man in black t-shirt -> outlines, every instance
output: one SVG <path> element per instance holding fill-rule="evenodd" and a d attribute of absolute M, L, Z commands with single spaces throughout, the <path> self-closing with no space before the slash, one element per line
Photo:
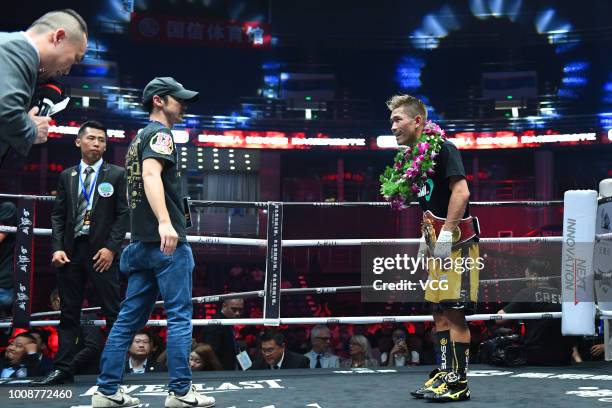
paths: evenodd
<path fill-rule="evenodd" d="M 522 339 L 524 347 L 526 361 L 528 365 L 543 365 L 547 366 L 570 365 L 571 361 L 572 348 L 577 339 L 573 337 L 562 335 L 560 319 L 530 319 L 524 321 L 525 327 L 525 333 Z M 545 261 L 537 260 L 532 260 L 525 271 L 526 278 L 534 280 L 528 281 L 527 287 L 518 292 L 511 302 L 496 314 L 516 313 L 561 312 L 561 295 L 559 289 L 550 285 L 546 282 L 534 278 L 549 276 L 549 267 Z M 503 323 L 508 321 L 499 321 Z"/>
<path fill-rule="evenodd" d="M 433 304 L 433 314 L 436 327 L 437 346 L 441 357 L 440 367 L 432 372 L 424 386 L 410 394 L 416 398 L 425 398 L 441 402 L 467 400 L 470 396 L 466 374 L 469 357 L 470 334 L 465 317 L 466 312 L 473 312 L 478 290 L 478 269 L 476 261 L 479 257 L 477 237 L 460 243 L 460 222 L 469 216 L 469 191 L 460 154 L 456 147 L 449 141 L 444 140 L 435 160 L 434 174 L 427 174 L 422 187 L 417 195 L 421 207 L 425 213 L 423 227 L 424 233 L 419 251 L 419 257 L 429 253 L 431 258 L 427 263 L 428 281 L 441 283 L 434 288 L 430 284 L 425 292 L 425 300 Z M 409 95 L 396 95 L 386 103 L 390 111 L 391 129 L 399 145 L 412 149 L 424 130 L 427 119 L 427 111 L 422 101 Z M 443 267 L 448 263 L 444 260 L 452 260 L 452 265 L 465 265 L 465 269 Z M 435 220 L 442 227 L 436 232 L 431 219 Z M 425 237 L 430 245 L 429 250 L 425 244 Z M 472 262 L 462 262 L 470 257 Z"/>
<path fill-rule="evenodd" d="M 192 334 L 192 273 L 194 266 L 193 254 L 186 238 L 186 218 L 183 198 L 181 194 L 177 154 L 171 129 L 173 125 L 181 122 L 188 102 L 194 101 L 198 96 L 197 92 L 187 90 L 171 77 L 156 77 L 143 90 L 143 103 L 150 114 L 150 123 L 138 133 L 129 146 L 126 158 L 127 188 L 131 222 L 131 243 L 123 251 L 120 262 L 121 271 L 128 275 L 128 285 L 125 298 L 116 322 L 108 338 L 100 363 L 101 371 L 97 381 L 98 390 L 92 397 L 92 407 L 126 407 L 139 405 L 139 400 L 126 395 L 119 386 L 122 380 L 127 351 L 136 332 L 146 324 L 159 293 L 161 293 L 168 318 L 167 357 L 169 377 L 169 393 L 165 402 L 165 407 L 212 407 L 216 399 L 199 394 L 191 383 L 192 377 L 189 362 Z"/>

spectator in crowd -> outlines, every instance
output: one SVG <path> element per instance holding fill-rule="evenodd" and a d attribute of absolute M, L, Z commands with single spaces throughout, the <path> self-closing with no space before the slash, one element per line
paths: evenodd
<path fill-rule="evenodd" d="M 46 330 L 39 328 L 35 328 L 37 329 L 32 329 L 27 332 L 32 335 L 35 339 L 37 344 L 37 352 L 39 356 L 40 362 L 40 370 L 45 374 L 51 372 L 53 365 L 53 360 L 45 354 L 48 350 L 48 341 L 50 333 Z"/>
<path fill-rule="evenodd" d="M 381 365 L 387 365 L 389 356 L 389 353 L 393 347 L 393 342 L 390 334 L 384 333 L 380 330 L 376 337 L 376 341 L 377 347 L 372 350 L 372 355 L 377 358 Z"/>
<path fill-rule="evenodd" d="M 223 368 L 212 348 L 210 345 L 203 343 L 198 343 L 191 353 L 189 359 L 190 367 L 192 371 L 216 371 L 223 370 Z"/>
<path fill-rule="evenodd" d="M 332 340 L 331 333 L 328 327 L 324 325 L 317 325 L 312 328 L 310 337 L 311 341 L 312 349 L 304 355 L 310 360 L 310 368 L 338 368 L 340 365 L 339 358 L 330 352 L 331 340 Z"/>
<path fill-rule="evenodd" d="M 309 360 L 304 356 L 286 349 L 285 344 L 285 337 L 281 332 L 274 330 L 268 330 L 260 337 L 261 351 L 261 356 L 254 361 L 251 369 L 257 370 L 264 369 L 281 369 L 304 368 L 309 368 Z"/>
<path fill-rule="evenodd" d="M 378 361 L 372 358 L 370 346 L 368 339 L 364 336 L 360 334 L 352 335 L 349 341 L 349 358 L 342 361 L 341 363 L 341 367 L 349 368 L 366 368 L 378 366 Z"/>
<path fill-rule="evenodd" d="M 220 325 L 216 326 L 205 326 L 202 331 L 202 342 L 210 345 L 219 359 L 222 365 L 224 370 L 235 370 L 237 362 L 236 355 L 240 353 L 239 345 L 237 344 L 235 336 L 234 326 Z M 213 315 L 213 319 L 236 319 L 240 318 L 244 310 L 244 299 L 226 299 L 223 303 L 220 311 Z"/>
<path fill-rule="evenodd" d="M 33 377 L 45 375 L 41 368 L 40 353 L 37 351 L 38 347 L 35 337 L 30 333 L 24 332 L 17 335 L 14 339 L 10 341 L 8 346 L 4 354 L 0 359 L 0 378 L 16 378 Z"/>
<path fill-rule="evenodd" d="M 561 332 L 561 321 L 557 319 L 537 319 L 525 321 L 525 333 L 522 339 L 526 361 L 528 365 L 543 365 L 548 366 L 567 365 L 571 364 L 572 349 L 575 342 L 575 337 L 563 336 Z M 513 313 L 550 312 L 561 312 L 561 297 L 559 289 L 538 278 L 551 275 L 548 262 L 541 260 L 531 260 L 525 270 L 525 277 L 532 280 L 527 282 L 527 287 L 518 292 L 511 303 L 507 304 L 503 309 L 499 310 L 496 314 Z M 504 324 L 508 321 L 500 320 L 497 324 Z"/>
<path fill-rule="evenodd" d="M 152 372 L 165 371 L 163 366 L 154 361 L 152 357 L 153 341 L 152 337 L 147 330 L 141 329 L 135 335 L 131 345 L 128 351 L 128 358 L 126 362 L 125 373 L 142 374 Z"/>
<path fill-rule="evenodd" d="M 10 314 L 10 310 L 12 306 L 14 298 L 14 280 L 13 276 L 14 270 L 14 264 L 13 260 L 14 256 L 15 234 L 10 234 L 6 232 L 0 232 L 0 317 Z M 17 210 L 15 205 L 10 202 L 0 203 L 0 225 L 11 226 L 16 226 L 17 216 Z"/>
<path fill-rule="evenodd" d="M 419 363 L 419 356 L 418 351 L 412 349 L 407 340 L 408 338 L 408 334 L 404 326 L 398 326 L 393 329 L 392 338 L 393 346 L 390 352 L 387 361 L 387 366 L 405 366 Z"/>

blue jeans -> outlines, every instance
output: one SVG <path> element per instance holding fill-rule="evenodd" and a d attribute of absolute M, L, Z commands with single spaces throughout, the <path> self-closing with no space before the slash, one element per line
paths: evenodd
<path fill-rule="evenodd" d="M 194 268 L 193 254 L 188 243 L 179 243 L 174 253 L 168 256 L 160 252 L 160 243 L 151 243 L 133 242 L 124 249 L 120 261 L 120 270 L 129 276 L 125 300 L 122 302 L 120 312 L 107 340 L 100 362 L 100 374 L 97 379 L 98 391 L 110 395 L 116 393 L 123 378 L 127 352 L 136 331 L 145 326 L 160 292 L 164 301 L 168 324 L 167 345 L 167 357 L 169 376 L 169 390 L 178 394 L 184 394 L 189 390 L 192 376 L 189 361 L 192 338 L 192 272 Z"/>

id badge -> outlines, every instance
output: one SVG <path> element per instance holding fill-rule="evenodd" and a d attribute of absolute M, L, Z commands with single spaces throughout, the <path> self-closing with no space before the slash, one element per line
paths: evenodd
<path fill-rule="evenodd" d="M 84 220 L 83 223 L 84 225 L 89 226 L 91 222 L 90 213 L 90 212 L 88 209 L 85 214 Z"/>
<path fill-rule="evenodd" d="M 184 214 L 186 222 L 186 228 L 191 228 L 192 226 L 192 221 L 191 212 L 189 204 L 189 197 L 185 197 L 183 198 L 184 206 Z"/>
<path fill-rule="evenodd" d="M 252 362 L 249 356 L 246 351 L 243 351 L 236 355 L 236 358 L 242 370 L 244 371 L 248 369 L 252 366 Z"/>
<path fill-rule="evenodd" d="M 82 232 L 88 232 L 90 228 L 91 221 L 90 212 L 88 209 L 85 214 L 85 216 L 83 222 Z"/>

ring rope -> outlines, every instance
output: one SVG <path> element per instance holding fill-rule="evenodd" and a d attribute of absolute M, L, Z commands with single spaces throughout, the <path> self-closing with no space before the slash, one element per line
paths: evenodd
<path fill-rule="evenodd" d="M 389 202 L 279 202 L 284 206 L 293 206 L 330 207 L 390 207 Z M 195 207 L 217 207 L 240 208 L 267 208 L 269 202 L 226 201 L 194 200 L 189 200 L 189 203 Z M 499 201 L 477 202 L 470 202 L 470 206 L 480 206 L 484 207 L 499 206 L 551 206 L 564 204 L 562 200 L 544 200 L 538 201 L 518 200 L 516 201 Z M 26 195 L 14 194 L 5 194 L 1 193 L 0 198 L 26 199 L 44 201 L 51 201 L 55 199 L 55 196 Z M 419 202 L 411 202 L 408 206 L 418 206 Z"/>
<path fill-rule="evenodd" d="M 392 238 L 390 239 L 313 239 L 291 240 L 282 240 L 282 247 L 319 247 L 342 246 L 356 246 L 366 244 L 420 244 L 420 238 Z M 202 236 L 189 235 L 186 240 L 191 243 L 195 243 L 211 245 L 235 245 L 265 247 L 267 246 L 267 240 L 263 239 Z M 480 238 L 479 243 L 495 243 L 516 244 L 547 243 L 562 242 L 562 236 L 545 236 L 543 237 L 498 237 Z M 51 236 L 51 229 L 45 228 L 34 228 L 34 235 L 45 236 Z M 15 233 L 18 228 L 9 226 L 0 226 L 0 232 Z M 597 238 L 604 239 L 612 239 L 612 234 L 599 234 Z M 129 240 L 131 235 L 130 233 L 126 233 L 125 239 Z"/>
<path fill-rule="evenodd" d="M 367 324 L 390 323 L 419 322 L 426 322 L 433 321 L 433 316 L 429 315 L 417 315 L 413 316 L 365 316 L 347 317 L 297 318 L 265 319 L 261 318 L 235 319 L 192 319 L 193 326 L 209 326 L 254 325 L 268 325 L 273 326 L 299 324 Z M 524 320 L 547 319 L 558 319 L 562 317 L 562 312 L 536 312 L 538 313 L 492 314 L 481 314 L 466 316 L 466 320 L 471 321 L 502 320 Z M 59 325 L 60 320 L 44 320 L 40 321 L 31 321 L 29 325 L 33 327 L 40 326 L 55 326 Z M 167 326 L 167 319 L 156 319 L 147 321 L 147 326 Z M 85 325 L 106 326 L 106 320 L 84 320 L 81 324 Z M 0 328 L 12 327 L 12 322 L 0 322 Z M 601 317 L 612 317 L 612 311 L 605 315 L 602 311 Z"/>

